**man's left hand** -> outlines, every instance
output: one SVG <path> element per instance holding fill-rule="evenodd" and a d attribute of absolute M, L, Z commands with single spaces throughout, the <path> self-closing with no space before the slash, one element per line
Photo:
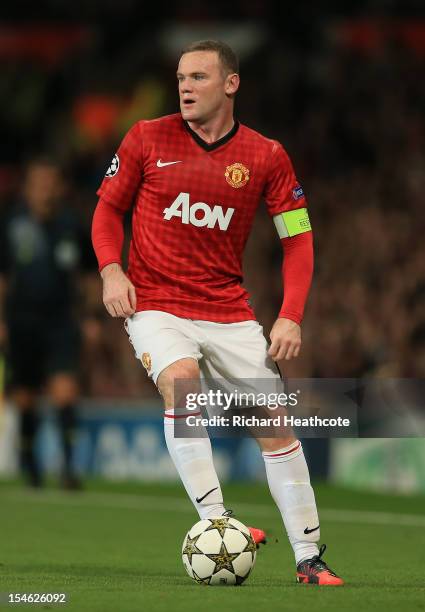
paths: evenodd
<path fill-rule="evenodd" d="M 282 318 L 278 318 L 274 324 L 270 333 L 271 345 L 268 351 L 268 353 L 274 361 L 278 361 L 284 359 L 288 360 L 299 355 L 301 344 L 301 329 L 299 325 L 290 319 Z"/>

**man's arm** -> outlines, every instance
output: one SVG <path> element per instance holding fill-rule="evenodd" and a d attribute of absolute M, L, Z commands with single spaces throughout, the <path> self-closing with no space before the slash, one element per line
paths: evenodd
<path fill-rule="evenodd" d="M 92 240 L 103 282 L 103 301 L 109 314 L 114 317 L 124 317 L 132 315 L 136 308 L 136 293 L 134 287 L 122 269 L 121 264 L 121 255 L 124 239 L 123 217 L 126 211 L 130 209 L 142 180 L 143 172 L 143 121 L 139 121 L 126 134 L 97 192 L 100 198 L 94 214 L 92 229 Z"/>
<path fill-rule="evenodd" d="M 281 239 L 284 255 L 282 270 L 284 293 L 284 301 L 277 320 L 272 329 L 270 336 L 272 342 L 269 351 L 270 356 L 276 361 L 284 358 L 288 360 L 299 355 L 301 344 L 301 332 L 300 325 L 311 282 L 313 267 L 313 245 L 311 229 L 304 192 L 297 180 L 292 164 L 286 152 L 278 142 L 274 140 L 271 154 L 269 174 L 264 193 L 269 213 L 273 218 L 278 234 Z"/>
<path fill-rule="evenodd" d="M 121 264 L 121 255 L 124 239 L 124 233 L 123 222 L 124 212 L 115 207 L 103 198 L 100 198 L 94 214 L 92 226 L 92 241 L 94 250 L 96 254 L 103 283 L 103 302 L 109 314 L 113 317 L 124 317 L 131 316 L 136 311 L 136 292 L 134 286 L 123 271 Z"/>
<path fill-rule="evenodd" d="M 284 300 L 278 317 L 270 333 L 271 345 L 269 349 L 269 355 L 276 361 L 283 359 L 288 360 L 299 355 L 301 344 L 301 329 L 300 325 L 302 320 L 305 306 L 311 284 L 313 269 L 313 243 L 312 232 L 308 231 L 294 236 L 281 239 L 284 255 L 282 267 L 282 275 L 284 291 Z"/>

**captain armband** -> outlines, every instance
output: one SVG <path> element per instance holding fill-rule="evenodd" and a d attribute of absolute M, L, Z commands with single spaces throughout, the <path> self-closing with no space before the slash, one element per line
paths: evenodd
<path fill-rule="evenodd" d="M 280 213 L 274 216 L 273 220 L 280 238 L 292 237 L 312 230 L 308 214 L 307 208 L 299 208 L 301 209 L 292 210 Z"/>

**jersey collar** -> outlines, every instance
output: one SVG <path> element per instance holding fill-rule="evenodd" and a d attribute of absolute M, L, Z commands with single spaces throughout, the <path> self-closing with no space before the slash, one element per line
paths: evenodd
<path fill-rule="evenodd" d="M 236 120 L 231 130 L 220 139 L 212 143 L 208 143 L 201 138 L 189 125 L 187 121 L 183 120 L 183 124 L 190 135 L 195 141 L 198 145 L 202 147 L 204 150 L 209 152 L 214 150 L 227 143 L 237 132 L 239 128 L 239 122 Z"/>

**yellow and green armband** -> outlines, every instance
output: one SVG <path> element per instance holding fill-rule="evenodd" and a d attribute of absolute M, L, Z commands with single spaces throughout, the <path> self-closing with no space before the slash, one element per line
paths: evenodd
<path fill-rule="evenodd" d="M 274 216 L 273 220 L 280 238 L 292 237 L 305 232 L 311 231 L 311 226 L 308 214 L 307 208 L 299 208 L 301 209 L 292 210 L 280 213 Z"/>

